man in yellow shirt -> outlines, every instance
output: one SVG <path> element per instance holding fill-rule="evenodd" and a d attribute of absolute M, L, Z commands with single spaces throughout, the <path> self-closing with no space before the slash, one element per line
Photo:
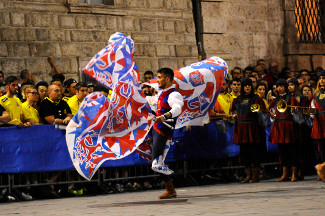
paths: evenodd
<path fill-rule="evenodd" d="M 35 87 L 30 87 L 25 90 L 26 94 L 26 100 L 21 106 L 23 111 L 24 117 L 27 121 L 31 122 L 32 125 L 36 124 L 40 124 L 40 120 L 38 111 L 33 107 L 33 104 L 37 102 L 39 100 L 39 96 L 38 92 Z"/>
<path fill-rule="evenodd" d="M 0 105 L 4 107 L 4 108 L 10 115 L 11 121 L 7 124 L 15 125 L 19 127 L 27 127 L 31 126 L 31 122 L 25 122 L 21 106 L 21 103 L 19 99 L 13 95 L 17 94 L 18 90 L 18 80 L 15 76 L 10 76 L 5 79 L 5 82 L 7 91 L 6 95 L 1 96 L 0 99 Z"/>
<path fill-rule="evenodd" d="M 76 87 L 77 81 L 71 78 L 67 80 L 63 83 L 66 89 L 66 90 L 65 94 L 66 93 L 62 99 L 63 100 L 67 102 L 68 102 L 68 100 L 72 97 L 76 95 Z"/>
<path fill-rule="evenodd" d="M 228 92 L 228 80 L 225 80 L 218 96 L 217 100 L 221 106 L 224 112 L 224 113 L 229 114 L 230 107 L 232 103 L 233 98 L 231 94 L 229 93 Z"/>
<path fill-rule="evenodd" d="M 234 98 L 233 99 L 238 97 L 240 94 L 241 84 L 241 80 L 237 78 L 235 78 L 230 81 L 230 87 L 231 91 L 230 95 Z"/>
<path fill-rule="evenodd" d="M 83 82 L 78 82 L 75 87 L 76 91 L 76 95 L 72 96 L 68 101 L 68 104 L 71 110 L 73 116 L 74 115 L 75 115 L 79 109 L 80 105 L 85 97 L 88 95 L 88 89 L 87 84 Z"/>

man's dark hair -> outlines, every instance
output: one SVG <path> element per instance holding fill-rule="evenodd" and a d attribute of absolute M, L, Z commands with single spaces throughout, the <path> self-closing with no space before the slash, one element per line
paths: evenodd
<path fill-rule="evenodd" d="M 86 83 L 84 82 L 80 82 L 76 84 L 75 88 L 78 92 L 79 91 L 81 87 L 86 87 L 87 88 L 88 87 Z"/>
<path fill-rule="evenodd" d="M 3 70 L 2 72 L 0 69 L 0 75 L 1 73 L 3 77 L 4 75 Z"/>
<path fill-rule="evenodd" d="M 20 79 L 26 79 L 24 78 L 28 75 L 29 71 L 28 69 L 25 69 L 21 71 L 20 74 Z"/>
<path fill-rule="evenodd" d="M 239 78 L 235 78 L 231 80 L 229 84 L 232 85 L 234 81 L 237 82 L 241 83 L 241 80 Z"/>
<path fill-rule="evenodd" d="M 66 77 L 62 74 L 54 74 L 52 77 L 53 81 L 55 79 L 60 79 L 60 80 L 63 85 L 65 78 Z"/>
<path fill-rule="evenodd" d="M 106 93 L 109 93 L 109 89 L 108 89 L 102 85 L 99 84 L 95 86 L 94 91 L 94 92 L 98 92 L 103 91 Z"/>
<path fill-rule="evenodd" d="M 51 85 L 53 82 L 59 81 L 63 84 L 62 80 L 61 79 L 56 77 L 57 78 L 53 78 L 51 81 Z"/>
<path fill-rule="evenodd" d="M 26 85 L 30 85 L 34 86 L 33 83 L 29 82 L 25 82 L 21 84 L 21 88 L 22 87 Z"/>
<path fill-rule="evenodd" d="M 232 71 L 231 69 L 231 71 L 232 76 L 235 69 L 236 69 L 240 70 L 240 74 L 242 71 L 242 69 L 241 68 L 236 66 L 235 68 L 234 67 Z"/>
<path fill-rule="evenodd" d="M 10 76 L 6 78 L 5 81 L 5 85 L 9 85 L 14 82 L 18 80 L 17 77 L 13 76 Z"/>
<path fill-rule="evenodd" d="M 245 73 L 247 70 L 252 71 L 254 71 L 253 67 L 249 66 L 247 66 L 244 70 Z"/>
<path fill-rule="evenodd" d="M 154 75 L 152 71 L 145 71 L 144 75 L 152 75 L 153 76 Z"/>
<path fill-rule="evenodd" d="M 290 68 L 286 66 L 282 68 L 282 73 L 284 73 L 288 70 L 290 70 Z"/>
<path fill-rule="evenodd" d="M 257 64 L 262 61 L 266 62 L 265 59 L 259 59 L 257 62 Z"/>
<path fill-rule="evenodd" d="M 168 68 L 162 68 L 158 70 L 157 73 L 159 73 L 163 74 L 167 77 L 169 77 L 171 82 L 173 81 L 174 77 L 174 73 L 172 69 Z"/>
<path fill-rule="evenodd" d="M 48 83 L 45 81 L 40 81 L 35 85 L 37 86 L 35 86 L 38 91 L 38 88 L 39 86 L 43 86 L 48 87 Z"/>

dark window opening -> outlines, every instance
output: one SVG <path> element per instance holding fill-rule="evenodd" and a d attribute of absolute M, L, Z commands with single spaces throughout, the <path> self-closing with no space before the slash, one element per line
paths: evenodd
<path fill-rule="evenodd" d="M 299 38 L 299 42 L 306 43 L 323 43 L 322 36 L 321 13 L 319 0 L 296 0 L 295 15 L 295 26 L 297 30 L 297 37 Z"/>

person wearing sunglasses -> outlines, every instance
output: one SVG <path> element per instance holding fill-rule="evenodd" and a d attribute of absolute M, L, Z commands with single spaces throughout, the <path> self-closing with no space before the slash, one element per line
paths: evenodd
<path fill-rule="evenodd" d="M 39 94 L 35 87 L 28 87 L 25 91 L 26 100 L 21 106 L 23 111 L 24 117 L 27 121 L 29 121 L 32 125 L 41 124 L 41 123 L 38 111 L 33 107 L 34 103 L 35 105 L 39 99 Z"/>

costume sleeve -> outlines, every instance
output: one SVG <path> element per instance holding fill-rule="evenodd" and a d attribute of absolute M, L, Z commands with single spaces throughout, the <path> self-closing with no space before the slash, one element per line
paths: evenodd
<path fill-rule="evenodd" d="M 154 96 L 146 96 L 146 98 L 150 106 L 156 106 L 158 101 L 158 94 Z"/>
<path fill-rule="evenodd" d="M 291 97 L 291 100 L 290 101 L 292 106 L 298 106 L 299 104 L 298 99 L 297 101 L 296 97 Z"/>
<path fill-rule="evenodd" d="M 266 110 L 266 106 L 264 100 L 263 102 L 263 98 L 259 97 L 257 98 L 255 103 L 259 104 L 260 106 L 260 110 L 265 111 Z"/>
<path fill-rule="evenodd" d="M 184 105 L 183 99 L 182 95 L 178 92 L 173 92 L 169 95 L 168 99 L 168 103 L 171 108 L 172 108 L 169 112 L 171 113 L 173 118 L 181 114 L 183 105 Z"/>
<path fill-rule="evenodd" d="M 216 102 L 217 103 L 215 103 L 213 108 L 214 112 L 219 113 L 225 113 L 221 105 L 217 99 Z"/>
<path fill-rule="evenodd" d="M 236 107 L 235 106 L 237 100 L 235 97 L 232 101 L 231 106 L 229 112 L 233 113 L 235 111 Z"/>
<path fill-rule="evenodd" d="M 316 101 L 315 97 L 312 96 L 310 107 L 313 108 L 317 109 L 316 108 Z M 312 116 L 310 117 L 314 119 L 315 117 L 315 115 L 309 115 Z"/>

